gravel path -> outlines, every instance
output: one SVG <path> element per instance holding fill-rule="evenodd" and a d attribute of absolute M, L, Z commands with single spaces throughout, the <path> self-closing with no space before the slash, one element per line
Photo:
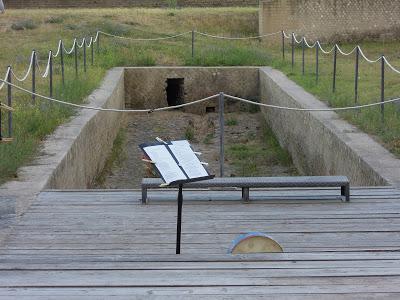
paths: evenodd
<path fill-rule="evenodd" d="M 106 174 L 104 182 L 97 184 L 96 188 L 119 189 L 126 189 L 139 188 L 142 179 L 145 175 L 144 165 L 141 161 L 142 153 L 138 145 L 145 142 L 154 141 L 156 137 L 169 140 L 185 139 L 190 136 L 192 145 L 195 151 L 202 152 L 201 160 L 209 163 L 209 170 L 211 174 L 219 175 L 219 126 L 217 113 L 210 113 L 203 116 L 179 111 L 170 111 L 151 114 L 129 116 L 126 126 L 126 135 L 121 155 L 119 162 L 115 162 L 112 167 Z M 225 114 L 225 152 L 232 145 L 245 145 L 249 143 L 262 145 L 262 117 L 260 113 L 251 113 L 242 112 Z M 266 165 L 260 164 L 262 175 L 267 176 L 291 175 L 296 172 L 292 166 L 284 166 L 273 160 Z M 226 156 L 225 161 L 225 176 L 235 176 L 235 168 Z"/>

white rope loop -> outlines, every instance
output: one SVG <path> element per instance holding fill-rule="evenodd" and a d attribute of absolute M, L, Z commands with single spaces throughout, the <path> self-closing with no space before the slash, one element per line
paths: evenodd
<path fill-rule="evenodd" d="M 67 51 L 69 50 L 66 50 L 65 46 L 63 43 L 63 48 L 64 52 L 68 55 L 72 53 L 74 50 L 77 43 L 77 39 L 75 38 L 73 42 L 73 44 L 71 48 L 71 50 Z"/>
<path fill-rule="evenodd" d="M 62 40 L 59 40 L 58 47 L 57 51 L 55 55 L 52 56 L 55 58 L 59 56 L 57 55 L 59 55 L 62 48 L 63 43 Z"/>
<path fill-rule="evenodd" d="M 52 56 L 52 52 L 50 49 L 49 53 L 47 63 L 46 69 L 43 75 L 42 74 L 42 78 L 44 78 L 48 77 L 50 69 L 50 64 L 53 54 Z"/>
<path fill-rule="evenodd" d="M 10 66 L 8 66 L 7 69 L 3 82 L 0 84 L 0 90 L 2 90 L 5 85 L 5 82 L 8 81 L 8 77 L 11 71 L 12 71 Z"/>
<path fill-rule="evenodd" d="M 13 70 L 12 68 L 11 71 L 11 72 L 13 76 L 16 80 L 20 82 L 24 82 L 27 78 L 31 72 L 32 67 L 34 62 L 35 52 L 36 51 L 32 51 L 31 55 L 30 62 L 29 66 L 24 76 L 22 77 L 18 77 Z"/>
<path fill-rule="evenodd" d="M 106 36 L 111 37 L 128 40 L 135 41 L 159 41 L 164 40 L 173 39 L 192 33 L 192 31 L 189 31 L 178 34 L 172 36 L 156 38 L 133 38 L 121 36 L 116 35 L 103 32 L 104 31 L 100 31 L 97 33 L 100 33 Z M 97 38 L 96 39 L 97 41 Z"/>

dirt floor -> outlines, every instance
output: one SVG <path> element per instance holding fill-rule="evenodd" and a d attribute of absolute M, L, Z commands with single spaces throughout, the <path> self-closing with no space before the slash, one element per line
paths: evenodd
<path fill-rule="evenodd" d="M 208 171 L 212 174 L 219 175 L 219 125 L 217 113 L 209 113 L 203 116 L 179 111 L 171 111 L 144 115 L 130 115 L 123 131 L 123 138 L 120 149 L 96 182 L 94 188 L 121 189 L 139 188 L 142 178 L 146 176 L 144 164 L 141 160 L 142 153 L 138 146 L 141 143 L 154 141 L 157 136 L 165 140 L 186 139 L 190 140 L 194 150 L 202 153 L 200 160 L 209 163 Z M 289 156 L 279 146 L 274 138 L 265 126 L 261 113 L 239 112 L 241 113 L 225 113 L 225 176 L 288 176 L 296 174 L 296 170 L 293 166 Z"/>

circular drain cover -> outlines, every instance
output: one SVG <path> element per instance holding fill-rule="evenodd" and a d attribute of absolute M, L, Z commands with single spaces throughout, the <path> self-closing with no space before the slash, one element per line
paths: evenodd
<path fill-rule="evenodd" d="M 262 253 L 279 253 L 283 252 L 283 248 L 274 240 L 263 233 L 257 232 L 253 232 L 241 235 L 233 241 L 229 253 L 234 254 Z"/>

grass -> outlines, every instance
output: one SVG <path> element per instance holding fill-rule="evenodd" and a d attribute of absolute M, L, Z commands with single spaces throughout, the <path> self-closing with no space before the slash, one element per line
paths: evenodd
<path fill-rule="evenodd" d="M 306 74 L 301 76 L 301 49 L 296 49 L 296 63 L 293 71 L 289 62 L 290 48 L 286 47 L 286 60 L 282 61 L 279 36 L 262 41 L 222 41 L 196 36 L 195 57 L 191 56 L 191 35 L 176 39 L 160 42 L 135 42 L 101 37 L 101 52 L 95 54 L 95 66 L 89 66 L 87 74 L 82 74 L 82 53 L 79 54 L 79 77 L 75 79 L 72 57 L 66 57 L 66 85 L 63 89 L 60 82 L 59 60 L 55 58 L 55 94 L 57 98 L 77 103 L 83 102 L 86 96 L 99 85 L 106 71 L 115 66 L 192 65 L 210 66 L 225 65 L 269 65 L 281 70 L 301 86 L 332 106 L 345 106 L 354 104 L 354 57 L 339 57 L 338 65 L 337 92 L 332 94 L 332 56 L 321 55 L 319 85 L 315 81 L 315 50 L 306 50 Z M 11 65 L 17 74 L 23 74 L 28 63 L 32 49 L 38 50 L 40 63 L 43 67 L 49 49 L 55 50 L 59 38 L 64 38 L 67 48 L 71 47 L 73 38 L 87 36 L 100 30 L 119 35 L 135 37 L 154 37 L 165 36 L 170 33 L 189 31 L 194 28 L 200 31 L 231 36 L 245 36 L 258 34 L 258 13 L 256 8 L 196 8 L 174 9 L 171 15 L 171 9 L 135 9 L 80 9 L 58 10 L 10 10 L 0 17 L 0 40 L 2 47 L 0 54 L 0 71 Z M 33 106 L 28 96 L 14 90 L 14 105 L 17 110 L 14 114 L 15 142 L 8 145 L 0 143 L 0 183 L 16 176 L 18 167 L 31 161 L 38 152 L 40 143 L 58 126 L 69 119 L 76 111 L 55 104 L 51 105 L 38 99 Z M 400 107 L 393 104 L 385 105 L 385 123 L 381 123 L 379 107 L 348 113 L 341 113 L 341 116 L 370 134 L 396 155 L 400 156 Z M 360 93 L 359 104 L 375 102 L 380 99 L 379 84 L 379 64 L 371 65 L 361 62 L 360 69 Z M 378 41 L 361 43 L 368 57 L 376 57 L 383 52 L 395 66 L 400 66 L 398 51 L 399 42 Z M 399 96 L 400 76 L 394 74 L 388 70 L 386 76 L 386 98 Z M 48 94 L 48 80 L 38 78 L 37 92 Z M 12 30 L 11 25 L 16 24 L 35 24 L 30 30 Z M 343 46 L 346 51 L 351 49 L 354 45 L 347 44 Z M 6 88 L 0 91 L 0 97 L 4 99 Z M 22 86 L 30 88 L 29 79 Z M 5 129 L 7 120 L 3 118 Z M 247 150 L 237 148 L 238 152 Z"/>
<path fill-rule="evenodd" d="M 94 181 L 94 186 L 102 186 L 106 180 L 106 176 L 110 173 L 111 169 L 114 164 L 120 165 L 122 162 L 125 156 L 123 147 L 126 140 L 126 132 L 124 129 L 120 129 L 113 143 L 113 147 L 111 151 L 111 153 L 106 161 L 104 166 L 102 170 L 97 176 Z"/>

